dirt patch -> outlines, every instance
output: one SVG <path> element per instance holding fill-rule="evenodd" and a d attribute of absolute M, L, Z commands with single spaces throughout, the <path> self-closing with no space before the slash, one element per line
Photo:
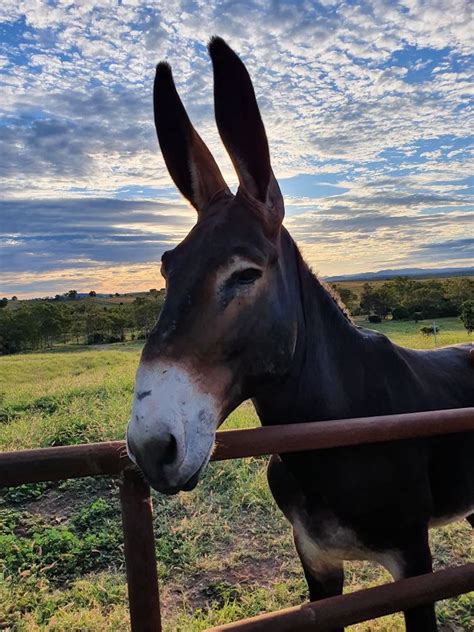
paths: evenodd
<path fill-rule="evenodd" d="M 234 566 L 222 569 L 197 573 L 192 576 L 184 577 L 182 581 L 168 583 L 162 591 L 161 600 L 162 612 L 165 617 L 175 613 L 178 604 L 190 612 L 200 609 L 206 610 L 212 605 L 221 605 L 226 598 L 230 599 L 238 597 L 240 587 L 244 586 L 248 588 L 255 587 L 264 588 L 270 586 L 277 578 L 281 578 L 285 563 L 278 559 L 258 558 L 250 556 L 239 560 L 239 563 Z"/>
<path fill-rule="evenodd" d="M 51 523 L 61 523 L 69 519 L 73 513 L 77 511 L 79 504 L 77 498 L 74 498 L 72 493 L 53 489 L 47 491 L 39 498 L 23 504 L 22 509 L 30 514 L 38 516 Z"/>
<path fill-rule="evenodd" d="M 292 546 L 288 547 L 291 536 L 288 524 L 281 522 L 273 525 L 271 535 L 256 522 L 256 516 L 241 511 L 238 519 L 229 524 L 231 538 L 226 543 L 216 542 L 212 552 L 197 564 L 201 567 L 192 572 L 178 572 L 177 576 L 161 583 L 161 605 L 165 619 L 176 614 L 177 610 L 184 609 L 190 614 L 197 609 L 207 610 L 221 607 L 227 601 L 238 600 L 243 592 L 248 592 L 253 588 L 269 588 L 276 582 L 284 582 L 302 573 L 296 554 Z"/>
<path fill-rule="evenodd" d="M 54 488 L 47 490 L 39 497 L 33 500 L 25 502 L 17 507 L 22 510 L 35 516 L 40 517 L 47 522 L 53 524 L 61 524 L 69 519 L 86 505 L 99 498 L 113 502 L 117 497 L 117 491 L 113 483 L 110 482 L 106 485 L 94 487 L 86 491 L 82 489 L 68 489 Z"/>

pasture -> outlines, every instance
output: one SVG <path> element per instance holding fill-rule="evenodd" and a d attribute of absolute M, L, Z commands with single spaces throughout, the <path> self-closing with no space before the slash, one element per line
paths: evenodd
<path fill-rule="evenodd" d="M 385 334 L 399 345 L 417 349 L 434 349 L 434 339 L 432 335 L 427 336 L 420 333 L 421 327 L 432 327 L 434 321 L 439 330 L 437 336 L 437 343 L 438 347 L 466 342 L 467 341 L 474 341 L 474 337 L 467 334 L 467 332 L 459 318 L 455 317 L 447 318 L 441 318 L 433 320 L 421 320 L 417 323 L 411 320 L 401 320 L 397 321 L 389 320 L 382 321 L 381 323 L 368 323 L 365 318 L 359 316 L 354 318 L 356 324 L 379 331 Z"/>
<path fill-rule="evenodd" d="M 192 632 L 255 614 L 297 604 L 306 599 L 306 587 L 293 547 L 289 528 L 268 492 L 265 473 L 266 457 L 212 464 L 195 491 L 170 498 L 154 495 L 156 544 L 166 630 Z M 115 483 L 109 479 L 86 479 L 52 484 L 29 485 L 3 492 L 0 498 L 0 628 L 14 631 L 61 630 L 128 630 L 128 622 L 119 505 Z M 21 355 L 0 358 L 0 450 L 10 450 L 122 438 L 129 413 L 134 375 L 141 344 L 127 343 L 75 351 L 57 349 L 54 353 Z M 471 528 L 465 521 L 431 532 L 436 568 L 470 559 Z M 466 595 L 438 604 L 437 612 L 442 631 L 473 630 L 473 596 Z M 418 333 L 423 323 L 387 321 L 370 327 L 383 331 L 397 343 L 417 348 L 432 348 L 434 339 Z M 383 569 L 366 563 L 346 563 L 347 591 L 369 586 L 390 579 Z M 439 345 L 470 340 L 460 321 L 453 319 L 437 319 Z M 403 617 L 396 615 L 350 628 L 356 631 L 401 631 Z M 226 421 L 226 428 L 248 427 L 258 424 L 252 406 L 246 402 Z"/>

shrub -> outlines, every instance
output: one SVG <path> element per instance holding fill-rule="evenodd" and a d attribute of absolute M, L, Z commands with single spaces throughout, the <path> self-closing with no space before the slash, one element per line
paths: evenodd
<path fill-rule="evenodd" d="M 409 319 L 410 316 L 409 311 L 406 307 L 402 306 L 398 306 L 392 309 L 392 316 L 393 320 L 405 320 Z"/>
<path fill-rule="evenodd" d="M 123 341 L 124 337 L 122 336 L 115 335 L 111 335 L 107 337 L 107 343 L 118 343 Z"/>
<path fill-rule="evenodd" d="M 368 318 L 369 322 L 372 323 L 381 323 L 382 321 L 382 317 L 377 314 L 370 314 Z"/>
<path fill-rule="evenodd" d="M 469 334 L 474 330 L 474 300 L 467 300 L 462 304 L 461 309 L 461 313 L 460 318 L 464 325 L 464 326 Z"/>
<path fill-rule="evenodd" d="M 87 344 L 89 345 L 98 344 L 102 344 L 106 342 L 107 342 L 106 336 L 102 333 L 98 332 L 94 332 L 96 333 L 89 334 L 87 338 Z"/>

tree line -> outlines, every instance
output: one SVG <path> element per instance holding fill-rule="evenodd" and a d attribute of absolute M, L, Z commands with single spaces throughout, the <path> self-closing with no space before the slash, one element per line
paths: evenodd
<path fill-rule="evenodd" d="M 467 277 L 456 277 L 440 280 L 436 279 L 420 280 L 400 276 L 379 284 L 364 283 L 359 295 L 349 288 L 333 284 L 333 288 L 338 292 L 342 300 L 354 315 L 363 314 L 372 322 L 380 322 L 385 319 L 390 318 L 397 320 L 418 320 L 460 316 L 468 332 L 474 330 L 474 280 Z"/>
<path fill-rule="evenodd" d="M 99 344 L 146 338 L 154 325 L 164 299 L 164 290 L 151 289 L 147 295 L 135 298 L 132 302 L 106 303 L 97 298 L 95 291 L 90 291 L 88 300 L 80 300 L 76 290 L 71 290 L 64 295 L 28 301 L 18 301 L 16 297 L 0 299 L 0 354 L 6 354 L 52 348 L 56 344 Z M 474 280 L 467 277 L 457 277 L 441 280 L 418 280 L 407 277 L 398 277 L 379 284 L 364 283 L 359 293 L 345 286 L 333 284 L 334 288 L 353 315 L 366 315 L 371 322 L 379 322 L 388 318 L 396 320 L 420 320 L 459 315 L 469 333 L 474 330 Z M 110 296 L 120 297 L 118 293 Z"/>
<path fill-rule="evenodd" d="M 101 304 L 95 300 L 95 293 L 90 293 L 91 299 L 82 301 L 77 299 L 77 292 L 73 291 L 67 297 L 42 299 L 18 303 L 10 309 L 5 309 L 8 302 L 1 305 L 0 314 L 0 353 L 5 354 L 46 349 L 50 349 L 56 344 L 93 344 L 117 342 L 134 339 L 145 339 L 154 325 L 164 299 L 164 293 L 152 289 L 148 296 L 136 298 L 131 302 Z"/>

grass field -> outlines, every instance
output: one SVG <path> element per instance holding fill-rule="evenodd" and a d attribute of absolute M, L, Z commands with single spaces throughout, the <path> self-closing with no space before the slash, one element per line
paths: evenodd
<path fill-rule="evenodd" d="M 416 323 L 413 321 L 396 321 L 388 320 L 377 324 L 369 323 L 362 317 L 355 317 L 356 324 L 376 330 L 385 334 L 398 344 L 404 346 L 417 349 L 430 349 L 434 348 L 434 339 L 432 335 L 427 336 L 420 333 L 420 327 L 432 326 L 433 320 L 427 321 L 423 320 Z M 439 330 L 437 334 L 437 346 L 443 346 L 465 342 L 474 342 L 474 336 L 468 334 L 459 318 L 453 317 L 451 318 L 441 318 L 436 320 L 435 323 Z"/>
<path fill-rule="evenodd" d="M 170 498 L 154 495 L 156 544 L 166 631 L 192 632 L 261 612 L 298 604 L 306 599 L 306 589 L 291 541 L 290 529 L 274 503 L 267 488 L 265 473 L 266 457 L 211 465 L 195 491 Z M 119 631 L 129 629 L 122 552 L 122 540 L 116 484 L 109 479 L 85 479 L 54 484 L 35 484 L 2 492 L 0 503 L 0 628 L 13 631 Z M 136 343 L 91 350 L 0 357 L 0 449 L 7 450 L 122 438 L 127 420 L 140 346 Z M 465 521 L 432 532 L 435 567 L 466 561 L 471 557 L 471 530 Z M 474 606 L 472 594 L 438 604 L 437 613 L 442 630 L 449 631 L 474 630 L 472 617 Z M 433 345 L 433 339 L 421 336 L 418 331 L 423 324 L 385 322 L 377 327 L 397 342 L 422 349 Z M 383 569 L 364 563 L 346 564 L 346 591 L 376 584 L 390 579 Z M 439 319 L 441 345 L 470 339 L 456 319 Z M 403 630 L 402 617 L 398 615 L 351 627 L 357 632 Z M 226 421 L 227 428 L 257 425 L 257 420 L 251 404 L 245 403 Z"/>

